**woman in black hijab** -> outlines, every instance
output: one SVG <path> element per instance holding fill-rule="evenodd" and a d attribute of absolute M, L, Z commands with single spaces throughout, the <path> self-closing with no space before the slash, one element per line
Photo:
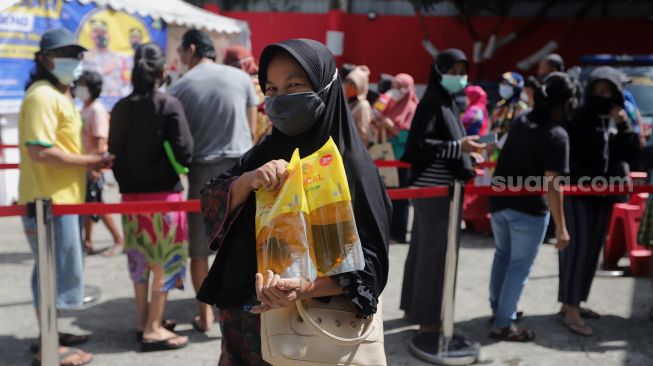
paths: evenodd
<path fill-rule="evenodd" d="M 377 170 L 361 142 L 349 112 L 333 56 L 323 44 L 312 40 L 298 39 L 271 45 L 264 49 L 260 61 L 259 81 L 266 93 L 266 110 L 274 126 L 272 133 L 241 158 L 239 164 L 228 172 L 209 181 L 202 195 L 202 210 L 209 226 L 209 241 L 211 249 L 217 250 L 216 259 L 198 295 L 200 300 L 217 306 L 220 310 L 219 319 L 223 336 L 221 365 L 258 365 L 267 364 L 261 359 L 259 315 L 253 314 L 289 304 L 295 299 L 329 296 L 342 294 L 350 300 L 353 309 L 361 318 L 375 314 L 379 296 L 386 285 L 388 270 L 388 242 L 391 205 Z M 255 199 L 254 190 L 259 188 L 274 189 L 280 186 L 285 176 L 285 171 L 293 150 L 298 147 L 302 156 L 307 156 L 325 144 L 331 135 L 343 158 L 351 193 L 356 222 L 364 253 L 365 267 L 362 271 L 321 278 L 312 283 L 304 279 L 280 279 L 273 274 L 257 274 L 255 239 Z M 257 294 L 262 304 L 257 305 Z"/>
<path fill-rule="evenodd" d="M 412 185 L 419 187 L 448 186 L 455 180 L 467 180 L 474 175 L 470 154 L 479 161 L 483 159 L 475 151 L 485 146 L 474 142 L 479 136 L 465 136 L 465 131 L 460 121 L 460 114 L 455 104 L 454 95 L 463 90 L 467 82 L 467 60 L 465 54 L 457 49 L 449 49 L 440 53 L 432 68 L 427 89 L 418 106 L 409 135 L 403 160 L 412 164 Z M 415 215 L 409 253 L 406 260 L 401 303 L 401 309 L 405 311 L 409 320 L 420 325 L 420 333 L 411 340 L 411 350 L 424 359 L 436 353 L 441 322 L 441 310 L 449 215 L 449 197 L 438 197 L 413 201 Z"/>

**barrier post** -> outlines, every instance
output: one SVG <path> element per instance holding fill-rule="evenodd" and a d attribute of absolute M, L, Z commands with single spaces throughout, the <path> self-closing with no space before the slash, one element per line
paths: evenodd
<path fill-rule="evenodd" d="M 56 295 L 57 291 L 56 284 L 55 242 L 54 238 L 52 204 L 51 199 L 36 199 L 35 204 L 35 208 L 37 231 L 37 243 L 38 276 L 40 307 L 39 309 L 40 321 L 41 345 L 40 345 L 42 365 L 47 366 L 52 366 L 59 365 L 58 348 L 57 314 L 56 303 Z"/>
<path fill-rule="evenodd" d="M 456 283 L 461 215 L 463 200 L 463 182 L 456 180 L 450 190 L 449 224 L 448 229 L 443 291 L 441 316 L 442 324 L 442 336 L 438 338 L 438 354 L 430 360 L 437 364 L 444 365 L 470 365 L 477 361 L 480 351 L 480 347 L 476 344 L 470 344 L 466 342 L 463 344 L 456 344 L 452 343 L 454 335 L 454 321 L 455 289 Z"/>

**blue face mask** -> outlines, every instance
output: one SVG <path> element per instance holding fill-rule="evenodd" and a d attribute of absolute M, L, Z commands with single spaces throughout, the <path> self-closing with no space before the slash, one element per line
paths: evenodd
<path fill-rule="evenodd" d="M 452 75 L 444 74 L 442 76 L 441 85 L 451 94 L 455 94 L 459 92 L 464 89 L 467 85 L 467 75 Z"/>
<path fill-rule="evenodd" d="M 320 95 L 329 89 L 337 77 L 337 72 L 330 83 L 324 88 L 317 92 L 311 91 L 275 96 L 265 96 L 266 113 L 274 127 L 287 136 L 296 136 L 305 132 L 317 122 L 322 116 L 326 107 Z"/>
<path fill-rule="evenodd" d="M 75 59 L 71 58 L 53 58 L 54 68 L 51 72 L 57 79 L 62 85 L 70 85 L 76 80 L 80 77 L 83 71 L 82 65 L 80 60 Z"/>

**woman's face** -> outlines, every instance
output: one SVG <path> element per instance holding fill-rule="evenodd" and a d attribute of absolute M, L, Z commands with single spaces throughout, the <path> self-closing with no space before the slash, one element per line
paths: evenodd
<path fill-rule="evenodd" d="M 467 67 L 465 63 L 463 62 L 456 62 L 453 66 L 446 74 L 450 75 L 463 76 L 467 74 Z"/>
<path fill-rule="evenodd" d="M 281 51 L 274 55 L 268 66 L 266 78 L 265 93 L 266 96 L 277 96 L 305 92 L 313 91 L 312 85 L 305 71 L 294 58 L 285 52 Z"/>
<path fill-rule="evenodd" d="M 613 87 L 611 83 L 607 81 L 603 80 L 599 80 L 594 83 L 592 90 L 592 95 L 600 97 L 608 98 L 612 98 L 613 96 Z"/>

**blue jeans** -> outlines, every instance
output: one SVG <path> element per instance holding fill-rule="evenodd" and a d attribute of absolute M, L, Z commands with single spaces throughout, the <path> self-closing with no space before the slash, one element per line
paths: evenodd
<path fill-rule="evenodd" d="M 57 298 L 57 309 L 68 309 L 81 306 L 83 302 L 83 263 L 82 246 L 80 232 L 79 215 L 54 216 L 55 251 Z M 23 217 L 23 227 L 32 251 L 37 259 L 37 235 L 35 218 Z M 38 258 L 34 266 L 31 282 L 34 306 L 38 309 L 39 303 L 38 270 Z"/>
<path fill-rule="evenodd" d="M 544 237 L 549 220 L 549 213 L 542 216 L 535 216 L 509 209 L 505 209 L 491 214 L 491 222 L 496 250 L 493 263 L 490 284 L 490 304 L 496 319 L 493 325 L 497 328 L 509 327 L 516 316 L 517 305 L 537 254 Z"/>

